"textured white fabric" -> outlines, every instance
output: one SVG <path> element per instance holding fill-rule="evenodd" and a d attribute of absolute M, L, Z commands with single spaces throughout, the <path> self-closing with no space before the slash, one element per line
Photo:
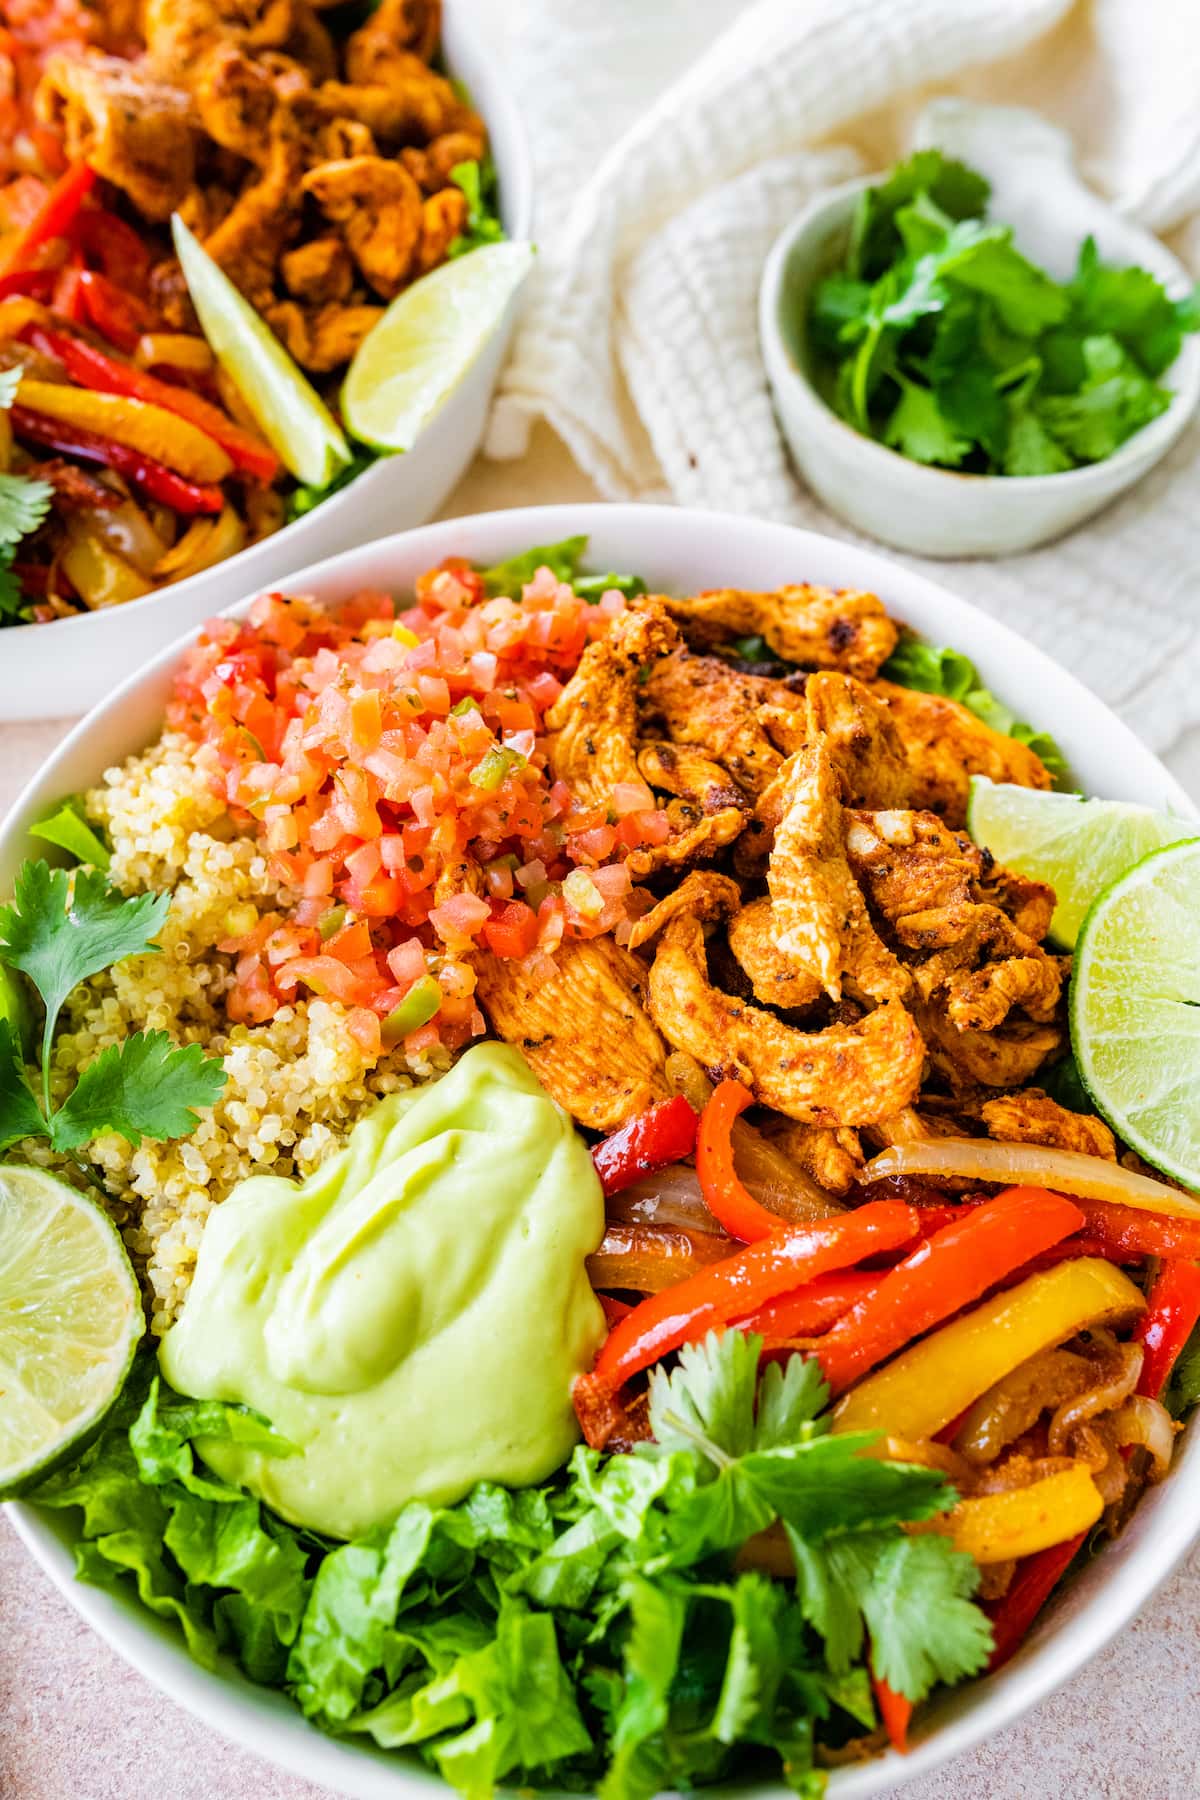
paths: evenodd
<path fill-rule="evenodd" d="M 755 293 L 769 242 L 814 191 L 903 152 L 914 113 L 933 93 L 954 92 L 1037 106 L 1074 132 L 1084 172 L 1154 230 L 1169 233 L 1189 261 L 1200 255 L 1200 100 L 1200 20 L 1190 0 L 825 0 L 475 0 L 502 35 L 509 73 L 531 136 L 537 182 L 538 273 L 488 436 L 491 455 L 519 456 L 534 418 L 547 418 L 606 496 L 661 498 L 795 522 L 848 535 L 795 479 L 774 423 L 757 341 Z M 1191 427 L 1167 463 L 1124 502 L 1057 545 L 1016 559 L 925 565 L 1067 663 L 1159 749 L 1200 718 L 1200 426 Z"/>

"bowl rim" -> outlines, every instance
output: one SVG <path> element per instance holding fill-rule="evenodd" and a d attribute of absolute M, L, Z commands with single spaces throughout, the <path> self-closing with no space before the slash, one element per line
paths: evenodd
<path fill-rule="evenodd" d="M 500 177 L 502 205 L 507 218 L 506 235 L 512 241 L 528 240 L 532 235 L 534 192 L 532 156 L 523 117 L 510 86 L 498 78 L 487 35 L 474 25 L 474 10 L 462 0 L 443 0 L 442 42 L 452 74 L 467 66 L 466 82 L 488 129 L 490 142 L 494 126 L 498 124 L 507 144 L 508 164 Z M 328 520 L 331 510 L 347 505 L 351 491 L 357 489 L 356 499 L 386 476 L 391 457 L 382 453 L 352 481 L 307 513 L 286 523 L 278 532 L 247 546 L 225 561 L 230 565 L 251 554 L 262 544 L 278 545 L 284 540 L 302 539 L 301 530 L 318 511 Z M 40 641 L 48 625 L 56 628 L 55 644 L 63 642 L 59 632 L 95 615 L 86 612 L 61 619 L 5 627 L 2 641 L 10 643 Z M 211 571 L 204 569 L 183 581 L 163 586 L 119 607 L 123 618 L 169 597 L 174 601 L 187 596 L 192 580 L 199 580 Z M 415 455 L 421 442 L 419 437 L 410 451 L 399 454 Z"/>
<path fill-rule="evenodd" d="M 831 536 L 726 513 L 660 506 L 588 504 L 507 509 L 438 522 L 358 546 L 300 571 L 286 584 L 296 592 L 316 584 L 337 584 L 347 593 L 381 574 L 360 572 L 376 562 L 428 565 L 465 548 L 480 561 L 580 532 L 604 541 L 596 554 L 605 566 L 636 566 L 639 554 L 665 567 L 697 558 L 699 544 L 719 536 L 722 556 L 768 560 L 882 593 L 891 609 L 965 649 L 1002 694 L 1020 677 L 1024 701 L 1078 713 L 1055 727 L 1111 769 L 1113 787 L 1197 817 L 1191 798 L 1133 733 L 1067 669 L 940 583 L 882 553 Z M 1200 1481 L 1200 1431 L 1188 1429 L 1169 1480 L 1147 1496 L 1124 1537 L 1101 1558 L 1105 1573 L 1094 1594 L 1079 1595 L 1041 1623 L 1029 1645 L 1000 1673 L 951 1690 L 904 1758 L 892 1751 L 858 1767 L 833 1773 L 830 1800 L 863 1800 L 892 1791 L 990 1738 L 1067 1680 L 1124 1626 L 1180 1561 L 1200 1531 L 1191 1491 Z M 177 1637 L 131 1598 L 74 1583 L 65 1520 L 17 1501 L 9 1513 L 25 1546 L 78 1613 L 125 1659 L 162 1690 L 223 1734 L 297 1774 L 365 1800 L 387 1800 L 405 1792 L 446 1793 L 445 1785 L 425 1767 L 318 1733 L 278 1691 L 255 1688 L 225 1663 L 214 1673 L 196 1666 Z M 26 824 L 55 793 L 60 769 L 77 765 L 90 742 L 156 694 L 194 632 L 190 630 L 146 662 L 72 730 L 26 787 L 0 826 L 0 866 L 26 849 Z M 745 1783 L 713 1791 L 784 1800 L 781 1785 Z M 226 609 L 227 616 L 246 610 L 250 596 Z M 124 742 L 143 741 L 134 725 Z"/>
<path fill-rule="evenodd" d="M 1200 334 L 1185 334 L 1179 355 L 1164 373 L 1179 376 L 1166 411 L 1137 431 L 1103 461 L 1038 476 L 1012 476 L 946 469 L 921 463 L 863 433 L 841 418 L 822 398 L 801 360 L 792 351 L 783 319 L 787 271 L 794 250 L 832 214 L 848 214 L 859 193 L 879 182 L 885 170 L 852 178 L 812 198 L 775 238 L 764 263 L 758 294 L 758 329 L 771 387 L 782 388 L 825 431 L 841 435 L 863 460 L 864 474 L 873 473 L 886 480 L 903 468 L 910 482 L 941 490 L 948 503 L 969 483 L 975 492 L 1011 493 L 1018 502 L 1053 492 L 1066 498 L 1089 488 L 1118 486 L 1125 475 L 1131 481 L 1167 452 L 1200 402 Z M 1185 294 L 1193 285 L 1183 264 L 1156 236 L 1112 210 L 1119 229 L 1153 249 L 1141 259 L 1154 265 L 1165 286 Z"/>

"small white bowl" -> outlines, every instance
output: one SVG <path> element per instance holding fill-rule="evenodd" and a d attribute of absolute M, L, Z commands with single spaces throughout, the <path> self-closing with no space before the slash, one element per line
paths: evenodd
<path fill-rule="evenodd" d="M 250 592 L 273 586 L 291 569 L 309 564 L 377 536 L 420 525 L 433 516 L 462 476 L 481 443 L 495 385 L 518 315 L 521 295 L 516 293 L 487 346 L 409 452 L 380 459 L 348 487 L 270 537 L 210 569 L 129 604 L 52 623 L 0 628 L 0 721 L 73 716 L 98 703 L 159 648 Z M 532 225 L 532 172 L 523 124 L 488 41 L 481 41 L 478 14 L 468 0 L 444 0 L 442 40 L 447 67 L 465 83 L 486 123 L 497 175 L 500 211 L 509 238 L 528 239 Z"/>
<path fill-rule="evenodd" d="M 895 547 L 935 557 L 1007 555 L 1030 549 L 1077 526 L 1130 488 L 1162 458 L 1180 435 L 1200 398 L 1200 336 L 1186 336 L 1181 354 L 1161 379 L 1173 396 L 1169 408 L 1103 462 L 1056 474 L 1032 477 L 981 476 L 920 465 L 853 429 L 825 404 L 810 381 L 806 321 L 810 289 L 840 261 L 859 193 L 881 178 L 874 176 L 845 184 L 811 204 L 775 242 L 765 266 L 760 291 L 760 339 L 778 419 L 798 471 L 816 495 L 853 526 Z M 1126 220 L 1078 180 L 1067 136 L 1030 111 L 945 99 L 928 106 L 917 125 L 917 143 L 939 147 L 980 171 L 993 186 L 988 216 L 1014 227 L 1016 244 L 1059 281 L 1070 277 L 1083 239 L 1092 234 L 1104 262 L 1147 267 L 1175 298 L 1190 291 L 1191 281 L 1182 264 L 1154 237 Z"/>
<path fill-rule="evenodd" d="M 363 586 L 404 594 L 419 573 L 454 553 L 484 565 L 576 533 L 589 534 L 588 566 L 638 572 L 656 589 L 686 593 L 729 584 L 764 589 L 804 580 L 877 592 L 893 613 L 934 642 L 951 644 L 972 658 L 988 686 L 1035 724 L 1053 729 L 1082 787 L 1092 793 L 1193 816 L 1196 810 L 1182 789 L 1134 734 L 1068 672 L 999 623 L 918 572 L 862 547 L 754 519 L 666 507 L 587 505 L 517 509 L 443 522 L 360 547 L 293 576 L 288 586 L 333 606 Z M 1182 1558 L 1200 1530 L 1200 1428 L 1186 1430 L 1167 1480 L 1147 1493 L 1122 1538 L 1083 1568 L 1036 1626 L 1028 1642 L 1002 1671 L 949 1693 L 922 1713 L 907 1757 L 892 1753 L 831 1775 L 828 1800 L 871 1800 L 931 1771 L 1000 1730 L 1059 1686 L 1122 1629 Z M 141 1607 L 133 1594 L 80 1585 L 72 1579 L 74 1518 L 14 1502 L 8 1513 L 25 1544 L 77 1612 L 148 1679 L 207 1723 L 295 1774 L 354 1800 L 448 1800 L 449 1790 L 418 1761 L 323 1735 L 277 1692 L 250 1684 L 226 1659 L 211 1673 L 190 1661 L 179 1633 Z M 151 742 L 159 730 L 183 640 L 159 654 L 75 728 L 31 783 L 0 828 L 0 899 L 7 895 L 21 859 L 43 849 L 27 828 L 59 797 L 95 785 L 106 767 Z M 780 1784 L 746 1782 L 712 1792 L 752 1800 L 788 1800 Z"/>

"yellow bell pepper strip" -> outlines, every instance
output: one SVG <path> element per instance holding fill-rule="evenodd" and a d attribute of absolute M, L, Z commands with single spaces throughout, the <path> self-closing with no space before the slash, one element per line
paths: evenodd
<path fill-rule="evenodd" d="M 961 1500 L 950 1511 L 908 1527 L 911 1532 L 932 1532 L 952 1538 L 955 1548 L 968 1554 L 981 1566 L 1034 1555 L 1090 1529 L 1101 1516 L 1104 1502 L 1087 1464 L 1079 1461 L 1022 1487 Z"/>
<path fill-rule="evenodd" d="M 1176 1361 L 1200 1318 L 1200 1269 L 1194 1261 L 1173 1257 L 1164 1263 L 1149 1293 L 1146 1312 L 1138 1323 L 1134 1337 L 1143 1344 L 1145 1353 L 1137 1387 L 1137 1393 L 1156 1399 L 1160 1397 Z"/>
<path fill-rule="evenodd" d="M 1022 1561 L 1006 1593 L 996 1601 L 984 1604 L 993 1628 L 993 1649 L 986 1672 L 992 1673 L 1005 1664 L 1020 1646 L 1048 1598 L 1082 1546 L 1087 1534 L 1085 1530 Z"/>
<path fill-rule="evenodd" d="M 710 1211 L 729 1234 L 748 1244 L 783 1229 L 784 1221 L 761 1204 L 742 1183 L 735 1170 L 731 1134 L 735 1119 L 754 1100 L 750 1090 L 737 1081 L 721 1080 L 703 1109 L 696 1141 L 696 1169 L 704 1199 Z"/>
<path fill-rule="evenodd" d="M 833 1395 L 837 1396 L 870 1368 L 966 1305 L 1036 1255 L 1075 1232 L 1083 1222 L 1082 1214 L 1070 1201 L 1042 1189 L 1017 1187 L 963 1211 L 923 1241 L 912 1253 L 881 1277 L 876 1287 L 833 1325 L 816 1352 Z"/>
<path fill-rule="evenodd" d="M 135 366 L 108 355 L 79 338 L 35 325 L 29 329 L 28 339 L 38 350 L 59 360 L 77 384 L 104 394 L 121 395 L 150 403 L 189 421 L 226 452 L 236 468 L 256 481 L 270 483 L 281 470 L 281 460 L 265 441 L 230 419 L 219 407 L 177 383 L 165 381 Z M 195 343 L 212 358 L 202 339 L 181 340 Z"/>
<path fill-rule="evenodd" d="M 1093 1324 L 1135 1319 L 1145 1308 L 1145 1298 L 1122 1271 L 1100 1259 L 1084 1257 L 1060 1264 L 998 1294 L 930 1335 L 852 1388 L 835 1407 L 834 1431 L 880 1430 L 913 1440 L 932 1437 L 967 1409 L 975 1399 L 1022 1362 Z"/>
<path fill-rule="evenodd" d="M 88 608 L 95 610 L 122 604 L 141 597 L 150 592 L 153 584 L 93 534 L 85 531 L 74 535 L 61 554 L 60 566 Z"/>
<path fill-rule="evenodd" d="M 870 1256 L 900 1248 L 916 1234 L 916 1211 L 900 1202 L 872 1202 L 843 1215 L 783 1229 L 667 1289 L 647 1297 L 617 1325 L 601 1349 L 593 1372 L 577 1378 L 573 1392 L 576 1413 L 592 1447 L 602 1447 L 616 1420 L 615 1398 L 627 1380 L 682 1344 L 697 1341 L 782 1294 L 796 1290 L 821 1275 L 848 1268 Z"/>
<path fill-rule="evenodd" d="M 0 274 L 8 274 L 31 267 L 31 260 L 42 245 L 67 233 L 96 180 L 95 172 L 85 163 L 78 163 L 70 166 L 58 180 L 31 221 L 0 257 Z"/>
<path fill-rule="evenodd" d="M 103 394 L 61 383 L 24 379 L 18 387 L 17 404 L 74 427 L 79 427 L 138 451 L 170 467 L 189 480 L 206 484 L 219 482 L 232 472 L 232 460 L 214 439 L 187 420 L 159 406 L 128 396 Z"/>

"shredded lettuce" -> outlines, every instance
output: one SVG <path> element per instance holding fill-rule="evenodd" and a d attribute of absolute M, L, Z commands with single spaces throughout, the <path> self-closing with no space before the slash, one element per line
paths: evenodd
<path fill-rule="evenodd" d="M 580 1446 L 566 1471 L 540 1487 L 514 1492 L 484 1482 L 453 1508 L 410 1503 L 391 1525 L 339 1545 L 284 1523 L 251 1496 L 212 1476 L 197 1455 L 196 1442 L 228 1435 L 283 1456 L 293 1449 L 248 1409 L 172 1395 L 144 1355 L 101 1434 L 72 1466 L 49 1477 L 31 1498 L 79 1511 L 78 1576 L 108 1587 L 132 1583 L 148 1608 L 178 1623 L 194 1656 L 210 1666 L 226 1650 L 253 1680 L 285 1690 L 309 1719 L 331 1733 L 366 1737 L 384 1749 L 411 1747 L 471 1800 L 486 1800 L 499 1783 L 598 1789 L 604 1800 L 632 1800 L 774 1764 L 795 1792 L 815 1798 L 824 1789 L 813 1746 L 840 1743 L 875 1724 L 867 1662 L 910 1699 L 979 1671 L 991 1650 L 990 1625 L 974 1600 L 977 1566 L 940 1535 L 909 1536 L 903 1526 L 945 1509 L 956 1497 L 940 1471 L 861 1456 L 872 1434 L 830 1434 L 827 1390 L 816 1363 L 797 1355 L 759 1376 L 760 1340 L 731 1331 L 684 1350 L 674 1371 L 651 1376 L 650 1410 L 657 1441 L 609 1457 Z M 778 1581 L 734 1562 L 746 1539 L 768 1527 L 787 1534 L 797 1569 L 795 1582 Z"/>
<path fill-rule="evenodd" d="M 1057 789 L 1070 786 L 1067 760 L 1052 736 L 1023 722 L 982 683 L 973 662 L 959 651 L 930 645 L 906 633 L 881 670 L 881 676 L 902 686 L 943 696 L 962 703 L 991 728 L 1029 747 L 1046 765 Z"/>
<path fill-rule="evenodd" d="M 578 596 L 594 604 L 608 591 L 615 590 L 630 598 L 647 592 L 645 583 L 638 575 L 609 572 L 598 575 L 584 575 L 579 569 L 588 544 L 587 535 L 578 535 L 552 544 L 537 546 L 480 571 L 488 596 L 519 597 L 524 586 L 532 581 L 540 568 L 548 567 L 557 580 L 570 584 Z"/>

